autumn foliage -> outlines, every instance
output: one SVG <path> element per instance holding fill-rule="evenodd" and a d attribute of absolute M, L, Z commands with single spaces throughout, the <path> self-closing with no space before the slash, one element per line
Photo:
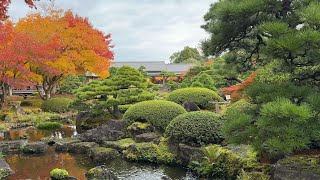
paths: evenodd
<path fill-rule="evenodd" d="M 64 12 L 64 13 L 58 10 L 51 10 L 48 15 L 44 15 L 37 13 L 28 15 L 26 18 L 20 19 L 16 26 L 16 30 L 26 34 L 37 43 L 39 48 L 35 52 L 30 54 L 30 60 L 28 63 L 32 72 L 38 75 L 38 82 L 42 85 L 43 89 L 42 98 L 46 99 L 50 98 L 51 93 L 57 83 L 65 76 L 69 74 L 83 74 L 87 72 L 95 73 L 101 77 L 104 78 L 109 76 L 108 68 L 113 57 L 113 52 L 110 50 L 111 46 L 110 34 L 106 35 L 102 32 L 93 28 L 86 18 L 79 17 L 70 11 Z"/>
<path fill-rule="evenodd" d="M 106 34 L 92 27 L 87 18 L 83 18 L 70 11 L 64 12 L 60 10 L 56 10 L 50 9 L 46 15 L 38 13 L 29 14 L 28 16 L 19 20 L 15 26 L 9 22 L 1 24 L 0 45 L 0 54 L 1 71 L 5 71 L 4 76 L 0 77 L 8 86 L 15 88 L 19 85 L 24 85 L 20 83 L 20 79 L 29 83 L 37 84 L 42 86 L 37 86 L 41 98 L 45 99 L 49 99 L 59 81 L 66 76 L 70 74 L 83 74 L 87 72 L 94 73 L 102 78 L 109 77 L 108 69 L 113 56 L 110 34 Z"/>
<path fill-rule="evenodd" d="M 254 78 L 258 75 L 257 74 L 255 71 L 254 73 L 250 75 L 247 79 L 242 82 L 242 83 L 232 86 L 222 89 L 222 93 L 226 95 L 230 95 L 232 101 L 236 101 L 240 99 L 243 92 L 246 87 L 247 87 L 254 82 Z"/>
<path fill-rule="evenodd" d="M 8 8 L 11 3 L 11 0 L 1 0 L 0 3 L 0 22 L 2 19 L 2 21 L 8 18 L 7 11 L 8 13 Z M 34 1 L 37 1 L 35 0 L 25 0 L 25 3 L 31 8 L 35 7 Z"/>

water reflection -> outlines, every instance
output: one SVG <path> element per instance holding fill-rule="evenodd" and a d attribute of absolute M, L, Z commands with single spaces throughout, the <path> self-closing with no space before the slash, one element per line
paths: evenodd
<path fill-rule="evenodd" d="M 85 179 L 85 172 L 94 166 L 90 158 L 86 156 L 76 155 L 72 155 L 68 153 L 59 153 L 55 152 L 51 146 L 45 154 L 39 155 L 32 155 L 14 154 L 10 155 L 10 154 L 6 156 L 6 160 L 12 169 L 15 173 L 8 178 L 10 180 L 23 180 L 27 179 L 38 180 L 49 179 L 49 174 L 52 169 L 57 168 L 62 168 L 67 170 L 71 176 L 78 177 L 79 180 Z"/>
<path fill-rule="evenodd" d="M 25 135 L 29 141 L 39 141 L 43 138 L 47 137 L 58 138 L 62 138 L 73 137 L 77 135 L 78 134 L 77 131 L 76 126 L 66 126 L 66 125 L 61 128 L 56 130 L 40 130 L 34 127 L 25 128 L 21 129 L 17 129 L 11 130 L 7 132 L 0 137 L 0 140 L 18 140 Z"/>

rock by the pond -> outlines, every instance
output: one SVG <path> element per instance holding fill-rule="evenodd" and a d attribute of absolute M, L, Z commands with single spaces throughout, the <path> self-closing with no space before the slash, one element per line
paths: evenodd
<path fill-rule="evenodd" d="M 48 143 L 54 144 L 56 152 L 57 151 L 68 151 L 72 145 L 72 144 L 82 142 L 78 139 L 74 138 L 65 138 L 61 139 L 55 139 L 57 140 L 51 139 Z"/>
<path fill-rule="evenodd" d="M 135 141 L 139 143 L 140 142 L 150 142 L 152 141 L 156 143 L 160 141 L 160 139 L 161 135 L 156 133 L 145 133 L 135 136 Z"/>
<path fill-rule="evenodd" d="M 91 153 L 91 149 L 93 149 L 98 147 L 100 146 L 96 143 L 92 142 L 77 142 L 79 143 L 74 143 L 70 144 L 70 146 L 68 150 L 68 152 L 79 154 L 86 154 L 90 155 Z"/>
<path fill-rule="evenodd" d="M 155 131 L 155 127 L 148 123 L 136 122 L 132 123 L 130 126 L 129 125 L 127 129 L 132 136 L 134 136 L 139 135 L 144 133 L 153 132 Z"/>
<path fill-rule="evenodd" d="M 161 177 L 161 180 L 173 180 L 171 178 L 165 175 Z"/>
<path fill-rule="evenodd" d="M 136 143 L 134 139 L 130 138 L 124 138 L 126 139 L 122 139 L 117 141 L 103 141 L 101 145 L 103 147 L 117 149 L 115 150 L 121 151 L 126 149 L 131 145 L 135 144 Z"/>
<path fill-rule="evenodd" d="M 295 155 L 278 161 L 273 167 L 271 175 L 272 179 L 277 180 L 316 180 L 320 179 L 320 155 Z"/>
<path fill-rule="evenodd" d="M 89 130 L 84 133 L 78 135 L 78 138 L 83 141 L 88 142 L 95 142 L 100 143 L 107 140 L 112 141 L 118 140 L 123 138 L 126 136 L 124 132 L 126 128 L 126 124 L 124 121 L 120 120 L 107 120 L 109 121 L 105 124 L 97 128 Z"/>
<path fill-rule="evenodd" d="M 179 155 L 181 159 L 184 164 L 188 164 L 194 161 L 198 161 L 199 162 L 203 159 L 204 155 L 204 154 L 201 148 L 197 147 L 187 146 L 189 145 L 183 144 L 179 144 Z"/>
<path fill-rule="evenodd" d="M 100 166 L 93 168 L 89 170 L 86 174 L 87 179 L 90 180 L 118 180 L 119 178 L 114 175 L 111 171 L 107 169 L 103 166 Z"/>
<path fill-rule="evenodd" d="M 4 141 L 0 142 L 0 152 L 6 153 L 11 152 L 17 152 L 21 150 L 21 147 L 25 145 L 28 141 L 22 140 L 17 140 L 13 141 Z"/>
<path fill-rule="evenodd" d="M 188 112 L 196 111 L 200 111 L 200 109 L 194 101 L 188 101 L 184 103 L 183 106 Z"/>
<path fill-rule="evenodd" d="M 30 142 L 28 143 L 23 146 L 22 147 L 22 152 L 27 153 L 44 153 L 48 148 L 48 144 L 47 144 L 44 142 Z"/>
<path fill-rule="evenodd" d="M 120 155 L 118 151 L 114 149 L 110 148 L 98 147 L 97 148 L 93 148 L 91 151 L 91 157 L 93 161 L 98 163 L 102 162 L 106 162 L 114 159 Z"/>
<path fill-rule="evenodd" d="M 13 172 L 9 165 L 7 163 L 4 159 L 0 159 L 0 179 L 3 180 L 1 179 L 6 179 L 6 177 L 11 176 L 9 175 L 13 174 Z"/>

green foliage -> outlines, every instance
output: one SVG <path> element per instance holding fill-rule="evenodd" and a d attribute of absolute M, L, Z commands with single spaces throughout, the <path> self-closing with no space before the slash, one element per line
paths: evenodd
<path fill-rule="evenodd" d="M 186 46 L 182 51 L 176 52 L 171 55 L 170 58 L 171 63 L 197 63 L 203 59 L 199 52 L 196 48 L 193 48 Z"/>
<path fill-rule="evenodd" d="M 200 73 L 199 75 L 195 77 L 193 81 L 194 81 L 191 86 L 192 87 L 202 87 L 210 89 L 214 91 L 217 91 L 217 88 L 216 90 L 215 84 L 213 80 L 208 74 L 204 73 Z M 195 85 L 195 83 L 198 83 L 198 85 Z"/>
<path fill-rule="evenodd" d="M 188 101 L 193 101 L 202 109 L 211 109 L 215 106 L 211 102 L 217 101 L 221 101 L 222 99 L 217 93 L 209 89 L 205 88 L 194 88 L 190 87 L 192 88 L 184 88 L 175 90 L 170 93 L 167 99 L 167 100 L 175 102 L 179 104 L 182 104 Z"/>
<path fill-rule="evenodd" d="M 252 138 L 252 134 L 254 134 L 256 130 L 256 129 L 252 127 L 252 125 L 256 120 L 256 115 L 258 110 L 257 106 L 248 102 L 244 100 L 240 100 L 230 105 L 224 114 L 223 119 L 224 117 L 223 131 L 224 135 L 228 141 L 239 144 L 251 142 Z"/>
<path fill-rule="evenodd" d="M 76 75 L 71 74 L 73 75 L 68 75 L 64 80 L 60 88 L 60 91 L 64 93 L 72 94 L 72 92 L 80 87 L 83 83 L 80 78 Z"/>
<path fill-rule="evenodd" d="M 121 139 L 117 141 L 106 141 L 102 144 L 106 147 L 113 148 L 119 150 L 125 150 L 136 143 L 134 139 L 130 138 L 124 138 L 126 139 Z"/>
<path fill-rule="evenodd" d="M 124 154 L 127 159 L 134 161 L 144 161 L 157 163 L 174 164 L 179 164 L 179 160 L 177 155 L 171 152 L 168 143 L 166 139 L 162 139 L 158 145 L 150 142 L 151 143 L 138 143 L 134 145 L 136 146 L 131 147 L 124 151 Z"/>
<path fill-rule="evenodd" d="M 119 110 L 123 115 L 132 105 L 132 104 L 129 104 L 125 105 L 119 105 Z"/>
<path fill-rule="evenodd" d="M 37 123 L 37 127 L 38 129 L 49 130 L 57 129 L 61 128 L 62 124 L 61 124 L 57 122 L 42 122 L 38 124 Z"/>
<path fill-rule="evenodd" d="M 48 112 L 53 112 L 60 113 L 67 112 L 71 109 L 69 109 L 69 105 L 73 102 L 73 100 L 68 98 L 52 98 L 54 99 L 49 99 L 44 101 L 41 107 L 42 110 Z"/>
<path fill-rule="evenodd" d="M 58 114 L 46 112 L 43 112 L 39 113 L 32 113 L 25 115 L 19 115 L 17 121 L 20 122 L 27 122 L 38 123 L 51 120 L 57 120 L 61 119 L 61 116 Z"/>
<path fill-rule="evenodd" d="M 80 102 L 92 104 L 94 107 L 99 108 L 103 111 L 108 110 L 115 118 L 119 119 L 121 116 L 118 105 L 122 105 L 131 104 L 142 101 L 154 99 L 154 94 L 147 91 L 149 83 L 148 83 L 146 78 L 137 70 L 129 66 L 123 66 L 117 70 L 117 73 L 109 78 L 102 81 L 93 81 L 82 87 L 76 90 L 76 95 Z M 95 99 L 99 99 L 98 101 Z"/>
<path fill-rule="evenodd" d="M 239 174 L 240 174 L 242 169 L 253 169 L 258 165 L 257 158 L 257 154 L 250 148 L 243 146 L 238 147 L 237 150 L 230 150 L 224 147 L 217 145 L 212 145 L 203 148 L 204 158 L 202 162 L 193 162 L 190 167 L 200 175 L 210 179 L 212 178 L 217 179 L 236 179 Z M 242 150 L 239 153 L 239 149 Z"/>
<path fill-rule="evenodd" d="M 50 173 L 50 177 L 55 180 L 61 180 L 65 179 L 69 177 L 69 174 L 66 170 L 62 169 L 57 168 L 53 169 Z"/>
<path fill-rule="evenodd" d="M 169 101 L 159 100 L 154 100 L 152 101 L 146 101 L 137 103 L 131 106 L 126 112 L 123 117 L 123 119 L 128 123 L 126 124 L 130 125 L 134 122 L 148 122 L 157 128 L 161 130 L 165 130 L 165 129 L 170 122 L 172 120 L 179 115 L 185 113 L 186 111 L 183 107 L 175 103 Z"/>
<path fill-rule="evenodd" d="M 43 105 L 42 104 L 44 101 L 40 99 L 35 99 L 33 100 L 25 100 L 21 101 L 20 106 L 23 107 L 35 107 L 39 108 Z"/>
<path fill-rule="evenodd" d="M 190 112 L 180 115 L 170 122 L 165 132 L 166 136 L 173 140 L 192 145 L 203 145 L 211 143 L 218 144 L 222 142 L 223 138 L 221 130 L 222 121 L 220 117 L 216 114 L 211 112 L 201 111 L 195 112 Z"/>

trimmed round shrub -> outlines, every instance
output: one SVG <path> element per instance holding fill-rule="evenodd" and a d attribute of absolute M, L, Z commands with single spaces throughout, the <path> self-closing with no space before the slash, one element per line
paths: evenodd
<path fill-rule="evenodd" d="M 131 106 L 126 112 L 123 117 L 123 118 L 129 125 L 135 122 L 148 122 L 157 128 L 161 130 L 165 130 L 165 129 L 170 122 L 172 120 L 176 117 L 181 114 L 186 113 L 186 110 L 181 106 L 180 105 L 173 102 L 162 100 L 153 100 L 149 101 L 145 101 L 137 103 Z"/>
<path fill-rule="evenodd" d="M 217 93 L 212 90 L 205 88 L 195 87 L 192 87 L 188 88 L 184 88 L 175 90 L 170 93 L 167 99 L 169 101 L 171 101 L 179 104 L 183 104 L 188 101 L 193 101 L 198 105 L 200 109 L 210 109 L 214 108 L 214 104 L 211 102 L 217 101 L 221 101 L 222 99 Z"/>
<path fill-rule="evenodd" d="M 42 110 L 48 112 L 52 112 L 61 113 L 69 111 L 69 106 L 73 101 L 72 99 L 66 98 L 52 98 L 54 99 L 49 99 L 44 101 L 41 107 Z"/>
<path fill-rule="evenodd" d="M 53 169 L 50 173 L 51 178 L 54 180 L 61 180 L 65 179 L 69 177 L 69 175 L 68 171 L 67 171 L 63 169 L 62 169 L 57 168 Z"/>
<path fill-rule="evenodd" d="M 214 144 L 218 144 L 222 142 L 223 138 L 221 130 L 222 121 L 220 117 L 216 113 L 205 111 L 197 111 L 195 112 L 191 112 L 180 115 L 170 122 L 166 129 L 165 134 L 168 137 L 172 140 L 177 141 L 191 145 L 204 145 L 212 143 Z"/>

